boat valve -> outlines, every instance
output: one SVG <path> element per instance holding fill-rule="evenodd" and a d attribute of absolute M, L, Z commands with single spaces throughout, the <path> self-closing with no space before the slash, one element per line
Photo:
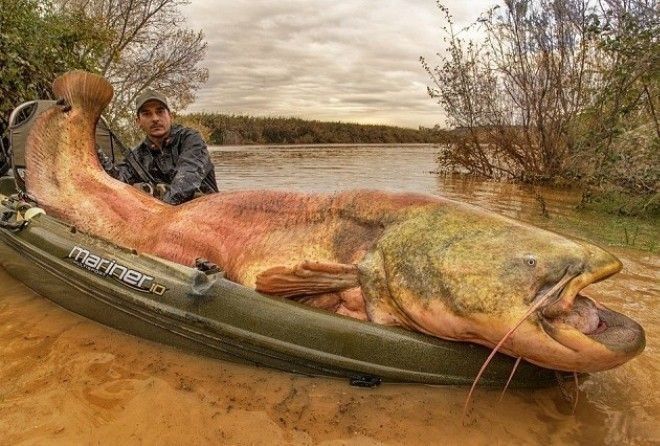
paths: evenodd
<path fill-rule="evenodd" d="M 194 267 L 197 271 L 192 278 L 191 287 L 191 295 L 198 296 L 205 296 L 219 278 L 224 278 L 224 272 L 215 264 L 203 258 L 196 258 Z"/>
<path fill-rule="evenodd" d="M 203 272 L 207 275 L 217 274 L 221 272 L 220 268 L 214 263 L 207 260 L 203 258 L 197 258 L 195 261 L 195 268 Z"/>

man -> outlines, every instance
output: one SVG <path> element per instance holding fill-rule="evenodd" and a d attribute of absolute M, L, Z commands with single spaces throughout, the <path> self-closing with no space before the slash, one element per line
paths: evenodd
<path fill-rule="evenodd" d="M 155 182 L 159 184 L 157 194 L 162 201 L 175 205 L 191 200 L 198 193 L 204 194 L 218 191 L 214 170 L 206 145 L 199 133 L 192 129 L 172 124 L 172 118 L 166 96 L 153 90 L 147 90 L 136 99 L 136 123 L 146 135 L 145 140 L 127 155 L 139 163 L 138 168 L 148 173 Z M 126 159 L 114 167 L 106 168 L 111 175 L 127 183 L 132 184 L 143 182 L 144 173 L 142 176 L 136 172 L 135 164 Z"/>

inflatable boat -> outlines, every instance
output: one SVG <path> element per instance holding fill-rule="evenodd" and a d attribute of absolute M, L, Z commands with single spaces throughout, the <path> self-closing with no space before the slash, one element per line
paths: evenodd
<path fill-rule="evenodd" d="M 201 262 L 195 267 L 188 267 L 118 246 L 80 232 L 76 228 L 46 214 L 39 208 L 15 194 L 13 177 L 2 177 L 0 181 L 0 265 L 16 278 L 38 293 L 71 311 L 122 331 L 212 357 L 266 366 L 303 374 L 345 377 L 357 385 L 387 381 L 438 384 L 470 384 L 490 351 L 475 344 L 446 341 L 406 330 L 361 321 L 315 309 L 283 299 L 266 296 L 225 279 L 217 267 Z M 556 383 L 556 373 L 523 362 L 518 368 L 511 385 L 521 387 L 537 387 Z M 511 371 L 515 360 L 498 353 L 480 382 L 485 385 L 504 385 Z"/>
<path fill-rule="evenodd" d="M 14 131 L 13 176 L 0 177 L 0 265 L 30 288 L 68 310 L 125 332 L 211 357 L 270 367 L 301 374 L 342 377 L 359 386 L 373 386 L 383 381 L 437 384 L 471 384 L 489 353 L 488 349 L 474 344 L 446 341 L 407 330 L 365 322 L 316 309 L 283 299 L 266 296 L 226 279 L 218 267 L 202 260 L 189 268 L 85 234 L 68 224 L 46 214 L 23 191 L 20 143 L 22 122 L 31 120 L 15 118 L 11 120 Z M 556 384 L 557 372 L 521 362 L 510 385 L 520 387 L 539 387 Z M 481 385 L 503 386 L 514 365 L 514 358 L 497 354 L 480 381 Z"/>

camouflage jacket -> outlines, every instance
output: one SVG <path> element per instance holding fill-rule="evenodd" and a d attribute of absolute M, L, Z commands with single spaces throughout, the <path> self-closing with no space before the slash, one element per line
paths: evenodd
<path fill-rule="evenodd" d="M 205 193 L 212 193 L 218 191 L 214 170 L 205 142 L 195 130 L 177 125 L 173 125 L 170 134 L 164 143 L 162 149 L 158 150 L 148 138 L 131 151 L 128 156 L 133 156 L 149 175 L 155 183 L 164 183 L 169 185 L 168 191 L 160 198 L 165 202 L 176 205 L 192 199 L 196 192 Z M 106 170 L 114 177 L 129 184 L 138 183 L 144 181 L 125 160 Z"/>

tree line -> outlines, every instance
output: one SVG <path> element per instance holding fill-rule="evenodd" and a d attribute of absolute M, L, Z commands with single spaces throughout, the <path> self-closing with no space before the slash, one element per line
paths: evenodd
<path fill-rule="evenodd" d="M 372 143 L 447 143 L 451 138 L 451 132 L 436 128 L 424 128 L 414 129 L 382 125 L 368 125 L 338 122 L 325 122 L 314 120 L 307 120 L 291 117 L 255 117 L 247 115 L 208 113 L 194 113 L 176 117 L 178 121 L 199 131 L 211 145 L 274 144 L 315 144 Z"/>
<path fill-rule="evenodd" d="M 587 186 L 592 190 L 621 191 L 644 197 L 643 206 L 659 209 L 660 136 L 658 88 L 660 84 L 660 15 L 657 0 L 505 0 L 504 5 L 490 9 L 465 30 L 457 27 L 449 10 L 439 3 L 443 19 L 446 50 L 438 53 L 438 64 L 421 57 L 421 62 L 430 77 L 429 95 L 438 100 L 447 114 L 447 126 L 461 129 L 460 136 L 439 162 L 480 176 L 530 182 L 557 182 Z"/>

